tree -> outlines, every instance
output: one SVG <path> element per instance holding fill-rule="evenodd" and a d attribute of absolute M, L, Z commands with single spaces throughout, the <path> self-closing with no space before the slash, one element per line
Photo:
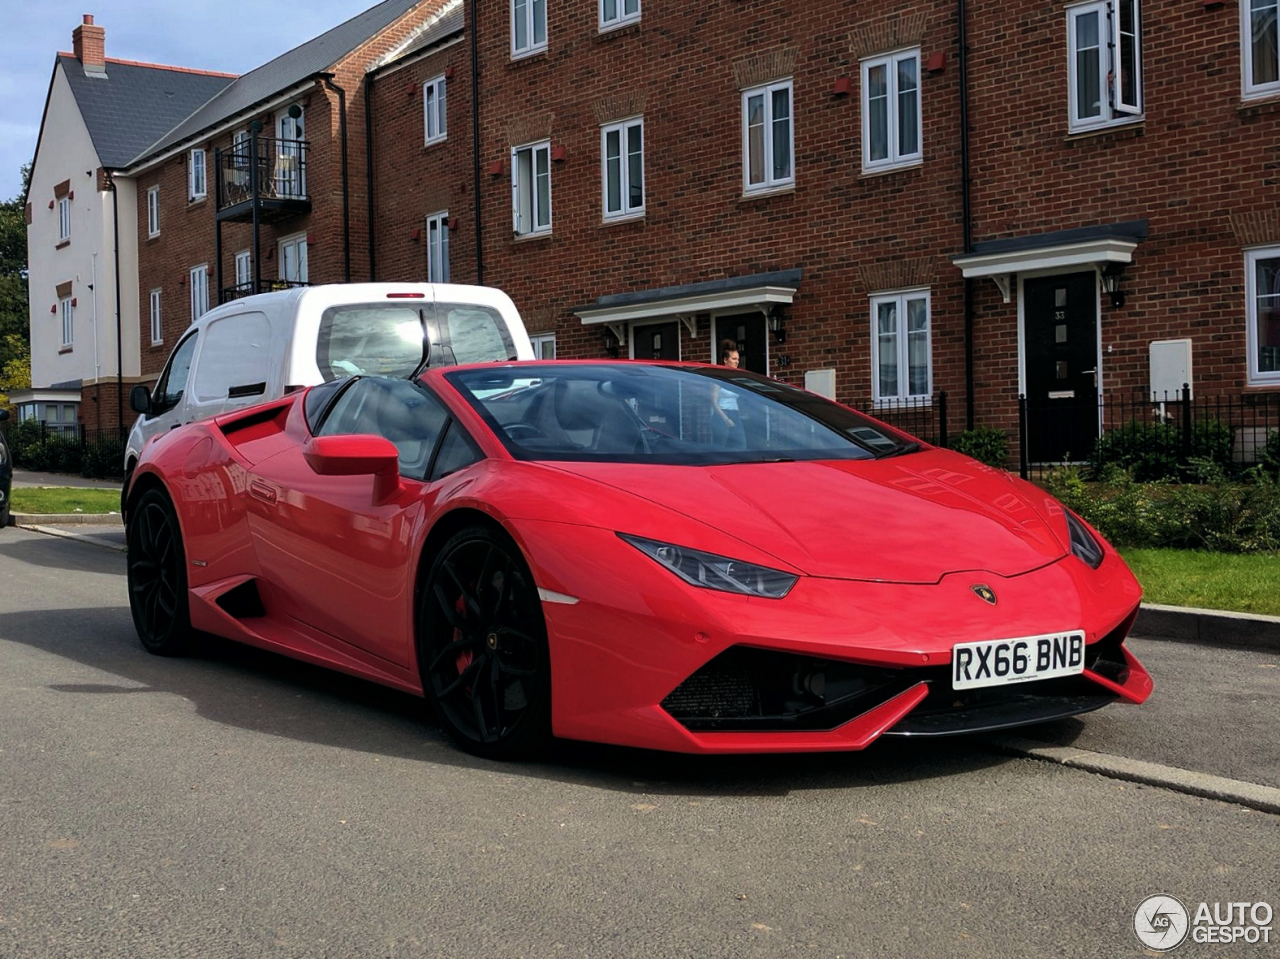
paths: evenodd
<path fill-rule="evenodd" d="M 22 169 L 23 188 L 20 195 L 0 205 L 0 405 L 8 405 L 8 391 L 30 387 L 29 302 L 27 246 L 27 234 L 25 218 L 25 198 L 29 188 L 32 165 L 26 164 Z"/>

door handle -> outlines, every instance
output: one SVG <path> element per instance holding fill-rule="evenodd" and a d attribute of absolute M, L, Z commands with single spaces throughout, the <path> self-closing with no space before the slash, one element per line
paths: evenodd
<path fill-rule="evenodd" d="M 250 495 L 271 505 L 275 504 L 277 500 L 277 493 L 274 488 L 264 483 L 255 481 L 250 483 L 249 488 Z"/>

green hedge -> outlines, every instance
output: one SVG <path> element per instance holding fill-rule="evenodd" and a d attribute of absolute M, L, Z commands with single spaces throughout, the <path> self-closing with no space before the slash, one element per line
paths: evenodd
<path fill-rule="evenodd" d="M 1187 454 L 1184 459 L 1181 426 L 1174 423 L 1149 423 L 1133 422 L 1103 433 L 1095 443 L 1090 461 L 1095 477 L 1105 476 L 1113 468 L 1125 469 L 1139 482 L 1193 478 L 1196 469 L 1190 465 L 1192 460 L 1208 460 L 1227 472 L 1232 471 L 1232 436 L 1230 428 L 1217 420 L 1199 421 L 1192 425 Z"/>
<path fill-rule="evenodd" d="M 1213 460 L 1203 459 L 1191 463 L 1199 483 L 1178 484 L 1163 480 L 1140 482 L 1126 470 L 1112 469 L 1095 482 L 1087 482 L 1079 467 L 1065 467 L 1052 471 L 1045 482 L 1049 490 L 1117 546 L 1199 549 L 1232 553 L 1280 551 L 1280 481 L 1275 471 L 1257 467 L 1246 472 L 1241 480 L 1231 479 Z"/>
<path fill-rule="evenodd" d="M 1008 461 L 1008 442 L 1004 432 L 991 427 L 980 426 L 973 429 L 960 432 L 952 438 L 950 445 L 953 450 L 971 457 L 987 465 L 1001 469 L 1006 468 Z"/>
<path fill-rule="evenodd" d="M 8 436 L 15 467 L 42 472 L 77 473 L 89 477 L 99 478 L 122 475 L 124 445 L 123 440 L 114 437 L 102 438 L 82 445 L 79 438 L 55 432 L 45 433 L 40 423 L 32 419 L 14 425 Z"/>

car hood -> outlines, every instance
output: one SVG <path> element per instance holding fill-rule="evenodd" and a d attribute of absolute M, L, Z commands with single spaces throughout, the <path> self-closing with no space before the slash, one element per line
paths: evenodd
<path fill-rule="evenodd" d="M 893 582 L 932 583 L 953 572 L 986 570 L 1006 577 L 1026 572 L 1063 558 L 1068 549 L 1054 527 L 1060 524 L 1061 507 L 1046 494 L 999 471 L 947 450 L 929 450 L 882 460 L 761 463 L 702 467 L 572 463 L 556 463 L 556 468 L 615 488 L 690 517 L 812 576 Z"/>

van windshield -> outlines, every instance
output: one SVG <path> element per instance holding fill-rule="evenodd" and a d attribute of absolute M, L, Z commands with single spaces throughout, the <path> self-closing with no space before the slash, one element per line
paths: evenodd
<path fill-rule="evenodd" d="M 316 358 L 318 367 L 325 381 L 361 374 L 408 377 L 421 365 L 424 345 L 423 324 L 419 308 L 392 303 L 350 304 L 331 307 L 323 312 L 318 335 Z"/>

